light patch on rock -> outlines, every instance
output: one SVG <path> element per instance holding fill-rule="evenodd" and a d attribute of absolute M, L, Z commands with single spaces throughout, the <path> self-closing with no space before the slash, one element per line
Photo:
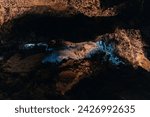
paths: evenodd
<path fill-rule="evenodd" d="M 44 48 L 45 51 L 52 51 L 52 48 L 49 48 L 48 44 L 44 43 L 40 42 L 42 43 L 38 43 L 36 44 L 32 43 L 24 44 L 22 48 L 21 46 L 21 49 L 26 50 L 28 50 L 36 48 Z"/>
<path fill-rule="evenodd" d="M 115 65 L 124 64 L 124 63 L 120 58 L 115 55 L 115 44 L 111 42 L 112 43 L 107 43 L 104 41 L 99 41 L 95 42 L 89 41 L 88 42 L 72 43 L 64 43 L 63 47 L 57 48 L 58 49 L 54 48 L 56 47 L 50 48 L 47 43 L 39 43 L 35 44 L 33 43 L 25 44 L 23 45 L 23 49 L 28 50 L 36 48 L 41 48 L 45 50 L 43 51 L 50 52 L 42 61 L 42 63 L 59 63 L 63 61 L 64 60 L 72 59 L 74 60 L 89 59 L 94 55 L 96 54 L 103 53 L 105 54 L 103 58 L 103 61 L 108 61 Z"/>
<path fill-rule="evenodd" d="M 112 63 L 116 65 L 123 64 L 125 63 L 119 59 L 115 54 L 115 45 L 112 43 L 106 44 L 106 43 L 102 41 L 97 41 L 99 42 L 96 42 L 98 47 L 100 48 L 98 49 L 106 54 L 106 58 Z"/>
<path fill-rule="evenodd" d="M 35 44 L 25 44 L 23 47 L 23 49 L 31 49 L 35 47 L 37 45 Z"/>
<path fill-rule="evenodd" d="M 64 60 L 72 59 L 74 60 L 78 60 L 83 59 L 90 58 L 97 53 L 105 53 L 106 56 L 102 57 L 104 58 L 104 61 L 109 61 L 113 64 L 117 65 L 122 64 L 124 64 L 124 62 L 119 59 L 120 58 L 115 55 L 115 47 L 112 43 L 108 44 L 106 44 L 106 43 L 102 41 L 97 41 L 99 42 L 85 42 L 77 43 L 76 42 L 75 47 L 70 47 L 72 46 L 68 47 L 69 46 L 62 48 L 64 49 L 56 50 L 53 48 L 55 50 L 53 51 L 47 56 L 43 59 L 42 63 L 59 63 L 63 61 Z"/>

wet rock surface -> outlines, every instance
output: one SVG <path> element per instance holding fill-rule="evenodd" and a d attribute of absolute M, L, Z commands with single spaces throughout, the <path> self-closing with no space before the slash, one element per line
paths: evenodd
<path fill-rule="evenodd" d="M 127 4 L 132 8 L 132 4 L 128 1 L 120 0 L 121 1 L 93 0 L 87 0 L 78 2 L 75 0 L 71 0 L 69 6 L 67 0 L 57 1 L 53 4 L 47 0 L 46 2 L 40 1 L 36 2 L 32 1 L 20 3 L 15 0 L 13 8 L 18 9 L 17 5 L 23 5 L 21 8 L 24 9 L 24 5 L 29 5 L 27 14 L 24 10 L 20 10 L 21 14 L 18 18 L 17 14 L 11 15 L 10 10 L 7 14 L 6 22 L 0 27 L 0 99 L 150 99 L 150 88 L 149 84 L 150 80 L 150 50 L 149 52 L 150 41 L 149 28 L 150 26 L 146 10 L 148 7 L 143 3 L 144 7 L 143 14 L 133 12 L 135 15 L 131 17 L 128 13 L 129 8 L 125 6 Z M 67 9 L 71 7 L 73 15 L 66 17 Z M 5 4 L 8 8 L 13 5 L 6 1 Z M 139 4 L 133 0 L 137 5 L 133 7 L 138 9 Z M 55 15 L 47 14 L 48 11 L 52 13 Z M 121 9 L 115 10 L 116 6 Z M 32 10 L 28 10 L 30 8 L 33 4 Z M 0 3 L 4 3 L 4 1 L 0 1 Z M 109 15 L 108 8 L 111 13 Z M 100 16 L 108 16 L 106 17 L 98 17 Z M 123 15 L 128 14 L 127 17 Z M 119 10 L 124 9 L 125 11 Z M 58 10 L 56 14 L 56 9 Z"/>

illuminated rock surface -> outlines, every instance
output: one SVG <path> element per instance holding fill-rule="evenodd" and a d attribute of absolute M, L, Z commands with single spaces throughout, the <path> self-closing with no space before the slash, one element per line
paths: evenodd
<path fill-rule="evenodd" d="M 2 24 L 7 21 L 12 19 L 20 15 L 30 13 L 42 13 L 44 12 L 57 13 L 57 12 L 61 14 L 62 13 L 66 14 L 67 15 L 71 15 L 78 14 L 79 12 L 89 16 L 98 16 L 107 15 L 105 16 L 113 15 L 115 14 L 115 10 L 113 8 L 109 9 L 106 11 L 102 11 L 102 9 L 100 7 L 100 1 L 98 0 L 83 0 L 79 1 L 75 0 L 20 0 L 0 0 L 0 15 L 1 13 L 0 20 L 0 24 Z"/>
<path fill-rule="evenodd" d="M 128 1 L 122 0 L 117 1 L 115 0 L 110 1 L 108 0 L 70 0 L 70 2 L 67 0 L 56 0 L 55 3 L 50 0 L 28 0 L 19 2 L 16 0 L 0 0 L 0 50 L 0 99 L 150 99 L 150 72 L 150 47 L 149 49 L 150 41 L 150 24 L 145 9 L 149 9 L 143 3 L 144 11 L 138 9 L 141 4 L 139 4 L 139 0 Z"/>
<path fill-rule="evenodd" d="M 115 0 L 111 0 L 109 3 L 107 0 L 0 0 L 0 25 L 8 21 L 23 15 L 27 14 L 38 13 L 36 14 L 49 13 L 54 14 L 54 15 L 58 14 L 63 16 L 67 16 L 79 14 L 80 13 L 90 17 L 107 16 L 112 16 L 116 15 L 126 7 L 134 8 L 133 6 L 136 2 L 140 4 L 141 2 L 137 0 L 129 1 L 121 0 L 117 2 Z M 131 10 L 134 11 L 134 9 Z"/>
<path fill-rule="evenodd" d="M 30 50 L 37 47 L 38 48 L 42 47 L 42 46 L 46 49 L 44 50 L 51 53 L 45 57 L 42 61 L 42 63 L 60 63 L 65 60 L 71 59 L 74 60 L 89 59 L 96 54 L 99 54 L 104 53 L 104 59 L 101 61 L 99 62 L 106 61 L 107 61 L 107 59 L 113 64 L 118 65 L 122 63 L 123 65 L 123 62 L 116 56 L 115 55 L 115 43 L 111 43 L 107 44 L 105 42 L 101 41 L 96 41 L 98 42 L 86 42 L 76 43 L 72 43 L 69 45 L 65 45 L 61 48 L 59 48 L 59 50 L 55 48 L 50 48 L 49 49 L 48 44 L 41 43 L 33 44 L 25 44 L 22 49 L 31 51 Z"/>

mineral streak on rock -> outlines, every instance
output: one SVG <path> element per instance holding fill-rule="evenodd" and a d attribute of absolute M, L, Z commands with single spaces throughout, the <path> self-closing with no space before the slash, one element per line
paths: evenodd
<path fill-rule="evenodd" d="M 108 44 L 102 41 L 97 41 L 99 42 L 95 42 L 98 44 L 99 50 L 100 51 L 105 53 L 105 59 L 108 59 L 111 63 L 115 65 L 124 64 L 124 63 L 120 58 L 115 55 L 116 48 L 115 47 L 115 43 L 110 43 Z"/>
<path fill-rule="evenodd" d="M 1 25 L 6 22 L 17 17 L 21 15 L 33 13 L 37 13 L 41 14 L 45 12 L 53 13 L 53 11 L 56 15 L 58 12 L 61 16 L 62 14 L 65 16 L 75 15 L 76 14 L 81 13 L 87 16 L 112 16 L 117 14 L 116 7 L 111 7 L 105 10 L 100 7 L 100 0 L 0 0 L 0 25 Z"/>

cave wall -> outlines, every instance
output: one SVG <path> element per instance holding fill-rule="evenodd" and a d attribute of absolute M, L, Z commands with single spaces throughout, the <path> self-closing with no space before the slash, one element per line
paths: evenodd
<path fill-rule="evenodd" d="M 35 13 L 42 14 L 46 12 L 47 13 L 54 14 L 54 15 L 58 14 L 60 16 L 70 16 L 75 15 L 80 13 L 90 17 L 107 16 L 114 16 L 121 12 L 125 9 L 128 9 L 129 7 L 128 13 L 132 11 L 137 11 L 136 7 L 137 8 L 138 8 L 140 3 L 141 3 L 141 0 L 118 0 L 120 1 L 112 0 L 111 1 L 105 0 L 0 0 L 0 25 L 8 21 L 24 14 L 30 14 Z"/>

